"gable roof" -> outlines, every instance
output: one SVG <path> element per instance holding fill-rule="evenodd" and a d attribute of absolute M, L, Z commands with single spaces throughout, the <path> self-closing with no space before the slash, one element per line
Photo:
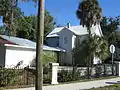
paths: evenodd
<path fill-rule="evenodd" d="M 49 37 L 59 37 L 60 30 L 61 31 L 65 29 L 67 29 L 74 33 L 76 35 L 80 35 L 78 36 L 83 35 L 84 35 L 88 34 L 87 29 L 87 28 L 82 26 L 82 25 L 78 26 L 72 26 L 68 28 L 66 27 L 58 27 L 56 28 L 46 36 Z M 98 34 L 96 31 L 98 28 L 100 35 L 101 33 L 100 37 L 102 35 L 102 31 L 101 30 L 100 25 L 94 25 L 96 26 L 92 26 L 91 29 L 91 33 L 95 33 Z"/>
<path fill-rule="evenodd" d="M 12 36 L 0 35 L 0 37 L 16 45 L 6 44 L 6 46 L 12 46 L 16 47 L 27 48 L 36 49 L 36 42 L 31 41 L 27 39 L 20 38 Z M 43 46 L 43 50 L 56 51 L 65 51 L 65 50 L 58 47 L 51 47 L 44 45 Z"/>
<path fill-rule="evenodd" d="M 63 29 L 65 28 L 63 27 L 58 27 L 54 29 L 46 36 L 49 37 L 58 37 L 59 36 L 58 33 Z"/>
<path fill-rule="evenodd" d="M 12 36 L 0 35 L 0 37 L 15 44 L 22 46 L 35 47 L 36 47 L 36 43 L 27 39 L 20 38 Z"/>

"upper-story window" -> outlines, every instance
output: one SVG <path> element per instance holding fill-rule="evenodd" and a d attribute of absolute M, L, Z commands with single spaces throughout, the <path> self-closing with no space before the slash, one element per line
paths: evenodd
<path fill-rule="evenodd" d="M 68 38 L 66 37 L 62 38 L 65 40 L 63 40 L 64 44 L 67 44 L 68 42 Z"/>

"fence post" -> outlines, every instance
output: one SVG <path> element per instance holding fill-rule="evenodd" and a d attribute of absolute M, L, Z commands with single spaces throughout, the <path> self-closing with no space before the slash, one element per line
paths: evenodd
<path fill-rule="evenodd" d="M 89 67 L 87 67 L 87 79 L 89 79 Z"/>
<path fill-rule="evenodd" d="M 118 67 L 116 63 L 115 65 L 116 77 L 118 74 Z"/>
<path fill-rule="evenodd" d="M 117 69 L 116 67 L 117 71 L 117 75 L 120 76 L 120 62 L 115 62 L 117 65 Z"/>
<path fill-rule="evenodd" d="M 103 67 L 104 65 L 104 76 L 106 76 L 106 68 L 104 63 Z"/>
<path fill-rule="evenodd" d="M 51 84 L 58 84 L 58 69 L 59 63 L 52 63 L 50 64 L 52 68 L 52 78 L 51 76 L 52 80 L 51 78 Z"/>
<path fill-rule="evenodd" d="M 24 70 L 25 76 L 25 84 L 28 85 L 29 81 L 29 67 L 28 67 Z"/>

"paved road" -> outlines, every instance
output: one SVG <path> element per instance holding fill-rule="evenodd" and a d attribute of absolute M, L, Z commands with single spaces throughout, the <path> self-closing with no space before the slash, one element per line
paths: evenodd
<path fill-rule="evenodd" d="M 80 90 L 89 89 L 95 87 L 103 87 L 109 85 L 114 84 L 118 83 L 116 84 L 120 83 L 120 77 L 116 78 L 110 79 L 101 80 L 93 81 L 84 82 L 76 83 L 67 84 L 55 85 L 47 86 L 43 86 L 43 90 Z M 11 90 L 35 90 L 35 88 L 33 87 L 29 88 L 25 88 L 17 89 L 8 89 Z"/>

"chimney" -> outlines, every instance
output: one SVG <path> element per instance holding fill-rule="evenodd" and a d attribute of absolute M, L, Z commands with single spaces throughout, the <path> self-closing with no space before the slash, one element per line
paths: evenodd
<path fill-rule="evenodd" d="M 67 28 L 70 28 L 70 22 L 67 23 Z"/>

